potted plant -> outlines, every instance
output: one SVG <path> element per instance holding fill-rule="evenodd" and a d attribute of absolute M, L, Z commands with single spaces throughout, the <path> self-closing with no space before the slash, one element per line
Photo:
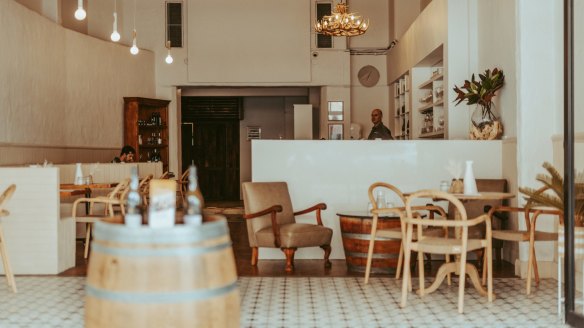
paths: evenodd
<path fill-rule="evenodd" d="M 470 139 L 475 140 L 487 140 L 500 139 L 503 133 L 503 126 L 497 113 L 496 113 L 493 101 L 495 94 L 504 84 L 505 77 L 503 71 L 495 67 L 493 70 L 487 69 L 483 74 L 479 74 L 479 80 L 475 80 L 475 74 L 472 75 L 471 80 L 465 80 L 464 84 L 461 88 L 455 85 L 453 90 L 458 94 L 455 100 L 457 105 L 464 101 L 469 105 L 477 104 L 477 106 L 471 117 L 472 124 L 470 135 Z"/>
<path fill-rule="evenodd" d="M 563 178 L 551 163 L 546 162 L 542 165 L 550 175 L 542 174 L 538 174 L 535 179 L 539 181 L 548 189 L 543 193 L 541 189 L 537 189 L 526 187 L 519 187 L 519 191 L 526 195 L 527 207 L 534 207 L 538 206 L 551 207 L 555 208 L 563 212 L 564 208 L 564 187 Z M 575 249 L 584 249 L 584 171 L 576 174 L 575 183 L 575 204 L 574 217 L 569 219 L 574 219 L 575 233 Z M 564 227 L 561 224 L 558 230 L 560 244 L 563 244 Z M 563 249 L 559 251 L 563 254 Z"/>

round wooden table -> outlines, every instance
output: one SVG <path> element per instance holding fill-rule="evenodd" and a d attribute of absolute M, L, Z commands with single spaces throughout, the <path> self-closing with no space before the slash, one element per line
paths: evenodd
<path fill-rule="evenodd" d="M 365 272 L 370 237 L 372 218 L 372 214 L 365 211 L 345 211 L 337 213 L 339 218 L 346 261 L 349 271 L 360 272 Z M 397 264 L 401 241 L 382 237 L 377 237 L 374 246 L 371 273 L 379 273 L 394 274 Z M 400 223 L 399 217 L 395 216 L 380 216 L 378 222 L 378 229 L 385 229 L 399 227 Z"/>

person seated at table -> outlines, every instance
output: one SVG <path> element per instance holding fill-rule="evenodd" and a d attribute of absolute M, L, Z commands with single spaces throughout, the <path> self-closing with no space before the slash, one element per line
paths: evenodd
<path fill-rule="evenodd" d="M 134 162 L 134 158 L 135 150 L 132 146 L 126 145 L 121 149 L 120 157 L 115 157 L 112 161 L 112 163 L 127 163 Z"/>

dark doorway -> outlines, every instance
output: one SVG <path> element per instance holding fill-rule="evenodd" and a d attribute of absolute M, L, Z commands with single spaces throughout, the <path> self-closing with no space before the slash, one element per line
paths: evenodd
<path fill-rule="evenodd" d="M 197 167 L 199 183 L 205 199 L 209 201 L 232 201 L 240 199 L 240 167 L 239 122 L 242 117 L 242 99 L 238 97 L 181 97 L 182 109 L 182 171 L 186 170 L 193 162 Z"/>

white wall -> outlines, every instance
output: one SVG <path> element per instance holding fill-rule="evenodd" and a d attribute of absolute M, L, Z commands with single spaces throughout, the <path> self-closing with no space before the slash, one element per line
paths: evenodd
<path fill-rule="evenodd" d="M 349 0 L 347 3 L 349 8 L 349 12 L 356 13 L 369 20 L 370 26 L 365 34 L 357 37 L 348 38 L 349 46 L 351 48 L 386 48 L 389 46 L 389 42 L 394 39 L 393 34 L 390 34 L 390 25 L 394 22 L 389 18 L 390 8 L 393 4 L 393 1 L 383 0 Z"/>
<path fill-rule="evenodd" d="M 251 174 L 252 160 L 251 156 L 252 150 L 252 141 L 247 140 L 247 126 L 258 126 L 262 128 L 262 132 L 261 139 L 267 140 L 272 139 L 294 139 L 293 126 L 293 104 L 303 104 L 307 103 L 307 97 L 283 97 L 265 96 L 263 97 L 245 97 L 243 102 L 244 112 L 244 118 L 240 123 L 240 182 L 251 181 Z"/>
<path fill-rule="evenodd" d="M 0 56 L 0 110 L 0 152 L 9 152 L 7 156 L 0 156 L 0 164 L 20 164 L 22 159 L 40 163 L 46 158 L 50 161 L 58 162 L 75 157 L 80 161 L 96 160 L 93 154 L 88 159 L 81 158 L 86 149 L 97 149 L 104 157 L 97 161 L 109 161 L 113 150 L 120 149 L 123 142 L 123 96 L 154 97 L 153 53 L 144 50 L 138 57 L 132 57 L 126 47 L 103 41 L 66 29 L 11 0 L 0 0 L 0 38 L 3 42 L 3 50 Z M 19 153 L 19 160 L 11 157 L 12 153 Z M 48 148 L 49 151 L 38 152 L 38 148 Z"/>
<path fill-rule="evenodd" d="M 517 48 L 516 15 L 515 1 L 503 0 L 484 0 L 478 2 L 478 32 L 478 62 L 477 73 L 481 73 L 488 69 L 498 68 L 503 69 L 505 76 L 505 86 L 499 91 L 494 99 L 496 109 L 501 116 L 504 126 L 504 137 L 517 137 L 517 81 L 516 76 L 517 72 L 516 61 Z"/>
<path fill-rule="evenodd" d="M 430 53 L 446 42 L 447 37 L 448 7 L 448 1 L 444 0 L 433 0 L 420 15 L 411 25 L 407 31 L 399 38 L 399 42 L 388 54 L 387 73 L 388 71 L 388 82 L 392 83 L 411 68 L 416 65 Z"/>
<path fill-rule="evenodd" d="M 420 0 L 394 0 L 395 24 L 395 33 L 394 38 L 401 40 L 403 35 L 418 16 L 420 13 Z"/>
<path fill-rule="evenodd" d="M 382 122 L 391 129 L 393 121 L 389 108 L 390 94 L 387 77 L 383 72 L 386 72 L 387 56 L 363 55 L 357 56 L 351 56 L 351 114 L 350 119 L 345 119 L 346 125 L 346 139 L 350 139 L 349 132 L 350 123 L 357 123 L 361 125 L 363 138 L 366 138 L 372 126 L 370 115 L 373 109 L 378 108 L 382 110 L 383 115 Z M 366 65 L 371 65 L 377 68 L 381 72 L 379 82 L 374 87 L 365 87 L 360 84 L 357 77 L 359 70 Z M 395 131 L 392 131 L 392 135 L 395 135 Z"/>
<path fill-rule="evenodd" d="M 552 136 L 562 130 L 563 86 L 563 53 L 557 49 L 562 49 L 563 37 L 563 7 L 561 2 L 545 0 L 517 0 L 516 4 L 517 16 L 517 80 L 517 156 L 518 186 L 526 186 L 537 187 L 539 183 L 535 179 L 536 174 L 541 172 L 541 164 L 545 161 L 552 162 L 553 158 Z M 545 271 L 549 266 L 544 262 L 550 263 L 553 259 L 555 250 L 552 245 L 537 248 L 537 256 L 540 267 L 544 269 L 543 276 L 547 275 Z M 551 230 L 555 228 L 552 220 L 539 219 L 543 230 Z M 527 245 L 520 245 L 520 260 L 524 262 L 527 258 Z M 542 46 L 542 40 L 546 40 L 546 46 Z M 551 270 L 553 274 L 553 265 Z"/>
<path fill-rule="evenodd" d="M 576 132 L 584 132 L 584 61 L 580 59 L 584 58 L 584 1 L 580 0 L 576 0 L 574 3 L 574 59 L 574 86 L 575 90 L 574 95 L 574 110 L 575 114 L 574 127 Z"/>
<path fill-rule="evenodd" d="M 444 82 L 445 86 L 459 85 L 463 84 L 465 80 L 470 79 L 471 75 L 477 71 L 477 35 L 478 21 L 477 0 L 449 0 L 447 3 L 448 12 L 447 17 L 447 39 L 445 45 L 445 63 L 444 67 L 445 75 Z M 447 133 L 446 137 L 449 139 L 468 139 L 471 113 L 475 109 L 474 106 L 468 106 L 462 103 L 456 107 L 452 101 L 457 97 L 452 87 L 446 87 L 444 103 L 449 105 L 446 117 L 447 123 Z M 427 9 L 430 9 L 436 0 L 429 5 Z"/>
<path fill-rule="evenodd" d="M 190 0 L 188 8 L 189 25 L 185 35 L 188 36 L 188 80 L 192 82 L 221 83 L 240 83 L 269 82 L 273 83 L 310 82 L 310 35 L 311 23 L 309 1 L 300 1 L 248 0 L 244 2 L 229 0 Z"/>

